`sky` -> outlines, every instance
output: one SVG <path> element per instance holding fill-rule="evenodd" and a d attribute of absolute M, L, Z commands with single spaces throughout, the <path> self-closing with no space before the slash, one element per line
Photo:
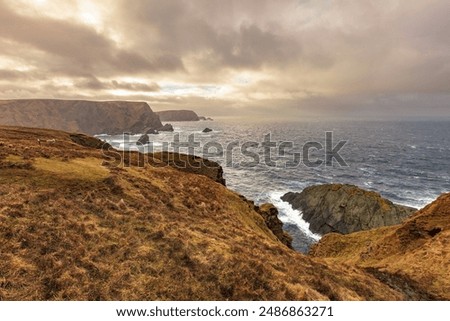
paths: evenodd
<path fill-rule="evenodd" d="M 135 0 L 97 1 L 75 0 L 0 0 L 0 99 L 44 98 L 147 101 L 154 110 L 177 109 L 192 109 L 205 116 L 299 119 L 450 119 L 450 0 L 248 0 L 244 1 L 222 0 Z"/>

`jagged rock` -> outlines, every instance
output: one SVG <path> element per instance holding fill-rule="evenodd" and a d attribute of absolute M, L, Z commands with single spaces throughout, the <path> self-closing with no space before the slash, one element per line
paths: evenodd
<path fill-rule="evenodd" d="M 157 130 L 160 132 L 162 131 L 173 132 L 174 130 L 174 129 L 172 125 L 170 124 L 165 124 Z"/>
<path fill-rule="evenodd" d="M 70 139 L 75 143 L 82 146 L 90 148 L 99 149 L 108 149 L 112 146 L 111 145 L 97 138 L 89 136 L 82 134 L 70 134 Z"/>
<path fill-rule="evenodd" d="M 208 177 L 216 182 L 226 186 L 226 181 L 223 176 L 223 168 L 216 162 L 196 156 L 192 155 L 172 153 L 168 152 L 157 152 L 152 155 L 153 158 L 158 161 L 178 169 L 184 172 L 193 173 L 204 176 Z"/>
<path fill-rule="evenodd" d="M 137 141 L 136 144 L 138 144 L 145 145 L 149 143 L 150 141 L 148 134 L 146 134 L 142 135 Z"/>
<path fill-rule="evenodd" d="M 283 230 L 283 224 L 278 217 L 278 209 L 272 204 L 269 203 L 258 206 L 255 210 L 263 217 L 265 222 L 267 226 L 281 242 L 290 248 L 292 248 L 292 237 L 288 233 Z"/>
<path fill-rule="evenodd" d="M 213 130 L 209 128 L 205 128 L 202 132 L 204 133 L 208 133 L 213 131 Z"/>
<path fill-rule="evenodd" d="M 292 238 L 287 232 L 283 230 L 283 223 L 278 217 L 279 212 L 277 208 L 272 204 L 268 203 L 257 206 L 255 205 L 254 201 L 247 199 L 244 195 L 239 195 L 240 199 L 246 203 L 248 207 L 256 212 L 262 216 L 266 225 L 278 239 L 282 243 L 288 247 L 292 249 Z"/>
<path fill-rule="evenodd" d="M 146 129 L 145 133 L 148 135 L 155 135 L 159 134 L 159 131 L 153 128 L 148 128 L 150 129 Z"/>
<path fill-rule="evenodd" d="M 145 129 L 145 133 L 149 135 L 153 135 L 160 134 L 158 133 L 164 131 L 169 132 L 173 132 L 174 130 L 172 125 L 170 124 L 165 124 L 165 125 L 158 127 L 153 127 L 147 128 Z"/>
<path fill-rule="evenodd" d="M 390 201 L 381 197 L 377 192 L 367 191 L 352 185 L 332 184 L 310 186 L 299 193 L 287 193 L 281 198 L 285 201 L 290 203 L 294 209 L 300 210 L 303 214 L 303 219 L 310 223 L 310 230 L 315 233 L 324 234 L 331 232 L 336 232 L 344 234 L 371 229 L 377 227 L 393 225 L 401 223 L 404 219 L 412 214 L 416 209 L 394 204 Z"/>
<path fill-rule="evenodd" d="M 153 112 L 148 104 L 144 102 L 136 102 L 114 101 L 108 102 L 73 100 L 31 99 L 25 99 L 23 100 L 6 100 L 0 101 L 0 124 L 5 125 L 57 129 L 72 132 L 79 132 L 89 134 L 108 134 L 112 135 L 121 134 L 125 132 L 138 133 L 142 133 L 145 128 L 158 128 L 162 126 L 158 116 Z"/>

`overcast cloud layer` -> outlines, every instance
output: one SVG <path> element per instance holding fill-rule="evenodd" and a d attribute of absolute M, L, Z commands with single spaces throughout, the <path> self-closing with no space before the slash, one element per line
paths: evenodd
<path fill-rule="evenodd" d="M 77 98 L 101 100 L 145 100 L 155 109 L 192 109 L 209 116 L 238 116 L 294 118 L 362 118 L 383 119 L 450 118 L 450 2 L 446 0 L 353 0 L 218 1 L 214 0 L 86 1 L 79 0 L 49 1 L 0 0 L 0 99 L 21 98 Z"/>

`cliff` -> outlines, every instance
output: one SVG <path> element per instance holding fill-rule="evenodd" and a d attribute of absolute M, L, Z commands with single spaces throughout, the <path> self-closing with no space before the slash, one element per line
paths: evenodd
<path fill-rule="evenodd" d="M 198 115 L 193 111 L 189 110 L 169 110 L 165 111 L 160 111 L 155 113 L 160 117 L 160 120 L 164 122 L 171 121 L 199 121 L 200 119 Z"/>
<path fill-rule="evenodd" d="M 218 164 L 215 170 L 206 168 L 215 164 L 177 154 L 144 155 L 134 152 L 118 152 L 95 138 L 84 135 L 51 130 L 0 126 L 0 300 L 329 300 L 399 300 L 407 298 L 403 292 L 384 283 L 371 273 L 361 269 L 337 263 L 329 264 L 326 259 L 309 257 L 288 248 L 272 231 L 280 232 L 280 226 L 269 206 L 264 206 L 265 217 L 246 201 L 223 185 Z"/>
<path fill-rule="evenodd" d="M 364 190 L 353 185 L 333 184 L 326 184 L 313 186 L 306 188 L 300 193 L 287 193 L 281 198 L 285 201 L 290 203 L 294 209 L 300 210 L 303 214 L 303 219 L 310 223 L 310 230 L 321 235 L 331 232 L 336 232 L 344 234 L 385 226 L 394 225 L 400 223 L 407 217 L 411 215 L 416 209 L 394 204 L 390 201 L 381 197 L 378 193 Z"/>
<path fill-rule="evenodd" d="M 329 264 L 345 263 L 363 269 L 391 287 L 400 290 L 413 300 L 450 300 L 450 265 L 450 192 L 442 195 L 435 201 L 416 213 L 400 225 L 386 227 L 344 235 L 332 233 L 324 236 L 319 243 L 312 248 L 311 255 L 318 257 L 325 258 Z"/>
<path fill-rule="evenodd" d="M 125 132 L 138 133 L 143 133 L 148 128 L 161 128 L 162 125 L 158 117 L 151 109 L 147 103 L 141 102 L 112 101 L 106 102 L 74 100 L 65 100 L 33 99 L 31 100 L 12 100 L 0 101 L 0 125 L 6 125 L 45 128 L 55 129 L 92 134 L 121 134 Z"/>

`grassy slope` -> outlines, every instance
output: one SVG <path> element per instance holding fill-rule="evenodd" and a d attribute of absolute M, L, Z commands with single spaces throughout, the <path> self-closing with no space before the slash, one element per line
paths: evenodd
<path fill-rule="evenodd" d="M 169 167 L 113 167 L 99 149 L 83 147 L 73 141 L 68 133 L 48 130 L 5 127 L 0 127 L 0 300 L 274 300 L 343 299 L 350 300 L 373 299 L 405 299 L 404 294 L 387 286 L 365 271 L 341 264 L 330 264 L 325 260 L 308 257 L 290 250 L 279 241 L 266 226 L 261 216 L 235 193 L 205 176 L 188 173 Z M 95 147 L 98 142 L 86 138 L 87 143 Z M 128 160 L 135 161 L 140 155 L 132 154 Z M 45 140 L 56 139 L 54 143 Z"/>
<path fill-rule="evenodd" d="M 436 201 L 419 211 L 401 225 L 387 227 L 345 235 L 333 234 L 328 234 L 312 249 L 311 254 L 317 257 L 325 258 L 330 264 L 341 263 L 349 264 L 366 269 L 385 282 L 409 295 L 411 299 L 431 299 L 450 300 L 450 192 L 439 197 Z"/>

